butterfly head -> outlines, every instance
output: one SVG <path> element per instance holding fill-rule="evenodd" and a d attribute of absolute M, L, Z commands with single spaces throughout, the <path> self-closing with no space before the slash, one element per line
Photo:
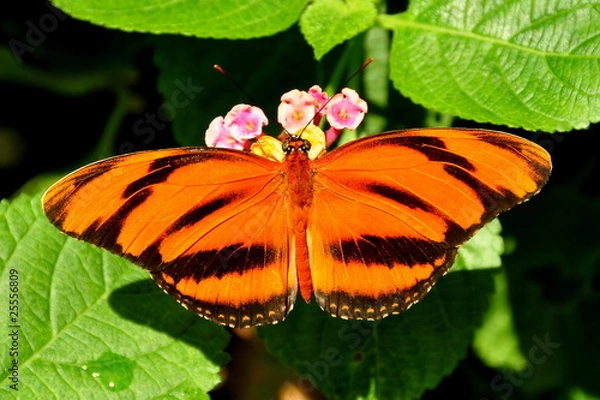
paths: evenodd
<path fill-rule="evenodd" d="M 294 134 L 290 134 L 283 142 L 282 147 L 283 152 L 287 155 L 300 152 L 305 154 L 312 160 L 316 159 L 326 152 L 327 146 L 325 133 L 317 126 L 310 124 Z"/>
<path fill-rule="evenodd" d="M 289 154 L 296 152 L 308 153 L 312 146 L 311 142 L 307 139 L 305 139 L 298 137 L 292 137 L 282 143 L 282 149 L 284 153 Z"/>
<path fill-rule="evenodd" d="M 262 157 L 281 162 L 289 155 L 303 153 L 307 155 L 309 159 L 314 160 L 326 152 L 326 141 L 325 134 L 320 128 L 313 125 L 310 125 L 294 134 L 284 133 L 281 141 L 271 136 L 264 135 L 259 137 L 250 147 L 251 152 Z"/>

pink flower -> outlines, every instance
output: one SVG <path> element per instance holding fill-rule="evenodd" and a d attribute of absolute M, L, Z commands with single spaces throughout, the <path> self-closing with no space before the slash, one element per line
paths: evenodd
<path fill-rule="evenodd" d="M 264 113 L 260 108 L 244 104 L 240 104 L 233 107 L 227 114 L 224 119 L 225 126 L 229 128 L 230 133 L 236 140 L 241 141 L 256 138 L 262 133 L 262 127 L 268 124 L 268 120 Z"/>
<path fill-rule="evenodd" d="M 327 111 L 326 114 L 327 120 L 332 127 L 338 129 L 343 129 L 345 128 L 355 130 L 364 118 L 364 115 L 367 111 L 367 103 L 361 99 L 356 91 L 345 87 L 341 92 L 335 95 L 326 106 Z"/>
<path fill-rule="evenodd" d="M 229 133 L 229 129 L 225 126 L 223 117 L 219 116 L 212 121 L 209 126 L 205 134 L 205 141 L 208 147 L 212 147 L 236 149 L 240 150 L 244 148 L 243 143 L 239 142 L 232 137 Z"/>
<path fill-rule="evenodd" d="M 215 118 L 210 124 L 205 134 L 205 139 L 207 146 L 214 147 L 236 149 L 240 150 L 249 148 L 251 139 L 254 139 L 261 135 L 263 126 L 267 125 L 268 121 L 264 113 L 260 108 L 243 104 L 240 104 L 233 107 L 224 118 L 220 117 Z"/>
<path fill-rule="evenodd" d="M 321 87 L 317 85 L 313 85 L 308 91 L 308 95 L 309 93 L 314 99 L 314 103 L 316 111 L 319 111 L 320 114 L 325 114 L 325 110 L 323 107 L 329 99 L 328 93 L 323 92 Z"/>
<path fill-rule="evenodd" d="M 283 94 L 281 98 L 281 103 L 278 108 L 278 121 L 285 130 L 292 134 L 295 133 L 306 126 L 311 121 L 315 115 L 315 100 L 309 93 L 295 89 Z"/>

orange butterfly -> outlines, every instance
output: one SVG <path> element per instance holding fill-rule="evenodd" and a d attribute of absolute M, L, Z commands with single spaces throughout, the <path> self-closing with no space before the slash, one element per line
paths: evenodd
<path fill-rule="evenodd" d="M 250 151 L 199 147 L 149 151 L 114 157 L 85 166 L 59 181 L 47 191 L 42 202 L 47 216 L 62 232 L 117 253 L 148 270 L 159 286 L 193 312 L 220 324 L 241 328 L 282 321 L 292 309 L 298 292 L 307 303 L 314 296 L 322 310 L 340 318 L 373 320 L 401 312 L 422 298 L 452 265 L 459 246 L 500 213 L 536 194 L 548 179 L 551 168 L 550 156 L 542 147 L 516 136 L 492 131 L 460 129 L 421 129 L 389 132 L 353 141 L 325 154 L 325 134 L 318 128 L 304 122 L 317 119 L 284 99 L 282 121 L 289 126 L 306 126 L 278 145 L 272 137 L 259 136 Z M 346 121 L 367 110 L 359 101 L 348 107 L 348 91 L 341 102 L 326 102 L 313 90 L 313 110 L 326 110 Z M 231 117 L 217 119 L 210 125 L 213 132 L 233 127 L 261 131 L 267 118 L 250 119 L 251 107 Z M 240 136 L 223 140 L 234 147 L 243 145 Z M 308 92 L 300 92 L 298 100 Z"/>

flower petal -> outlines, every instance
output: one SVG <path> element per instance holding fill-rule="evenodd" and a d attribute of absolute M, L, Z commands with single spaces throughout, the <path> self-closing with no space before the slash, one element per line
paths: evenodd
<path fill-rule="evenodd" d="M 268 120 L 263 111 L 257 107 L 244 104 L 240 104 L 233 107 L 227 114 L 224 119 L 224 124 L 229 130 L 230 135 L 237 141 L 242 141 L 256 138 L 257 137 L 262 134 L 262 127 L 268 124 Z"/>
<path fill-rule="evenodd" d="M 315 108 L 318 112 L 320 109 L 320 114 L 325 114 L 325 109 L 322 108 L 326 103 L 328 101 L 329 97 L 322 89 L 319 85 L 314 85 L 307 91 L 313 98 L 315 102 L 314 103 Z"/>
<path fill-rule="evenodd" d="M 316 159 L 326 152 L 326 140 L 324 132 L 318 127 L 310 123 L 302 133 L 302 138 L 308 140 L 311 144 L 308 154 L 309 159 L 314 160 Z"/>
<path fill-rule="evenodd" d="M 282 148 L 282 142 L 275 138 L 270 136 L 264 135 L 259 138 L 256 142 L 251 145 L 250 150 L 253 153 L 260 156 L 274 161 L 283 162 L 286 155 Z"/>
<path fill-rule="evenodd" d="M 278 108 L 278 121 L 285 130 L 292 134 L 293 134 L 302 129 L 312 120 L 315 115 L 315 98 L 306 92 L 295 89 L 283 94 L 281 98 L 281 103 Z"/>
<path fill-rule="evenodd" d="M 212 120 L 208 128 L 205 133 L 205 139 L 206 145 L 210 147 L 229 148 L 236 148 L 235 140 L 230 136 L 228 128 L 224 124 L 224 118 L 220 116 Z"/>
<path fill-rule="evenodd" d="M 357 128 L 364 118 L 364 115 L 367 111 L 367 103 L 361 99 L 356 91 L 345 87 L 341 92 L 335 95 L 330 101 L 327 106 L 327 119 L 330 125 L 337 129 L 343 129 L 345 128 L 353 130 Z"/>

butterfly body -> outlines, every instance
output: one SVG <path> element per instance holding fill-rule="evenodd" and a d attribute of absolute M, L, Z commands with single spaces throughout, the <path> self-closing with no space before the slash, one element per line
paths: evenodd
<path fill-rule="evenodd" d="M 541 147 L 515 136 L 492 131 L 457 129 L 423 129 L 385 133 L 357 140 L 325 154 L 312 155 L 304 138 L 291 138 L 283 148 L 284 157 L 278 162 L 245 151 L 199 148 L 160 150 L 119 156 L 83 167 L 59 181 L 44 195 L 44 210 L 51 221 L 62 231 L 123 256 L 148 270 L 159 285 L 187 308 L 217 323 L 239 328 L 282 321 L 291 310 L 298 293 L 306 302 L 314 298 L 324 311 L 341 318 L 373 320 L 401 312 L 417 302 L 451 266 L 457 254 L 457 248 L 494 217 L 537 193 L 547 180 L 551 169 L 549 156 Z"/>
<path fill-rule="evenodd" d="M 288 201 L 288 212 L 292 234 L 293 250 L 291 256 L 296 266 L 299 290 L 302 297 L 307 303 L 311 301 L 313 292 L 309 259 L 309 252 L 307 238 L 308 215 L 312 205 L 313 191 L 313 165 L 307 153 L 307 145 L 303 139 L 293 138 L 283 143 L 287 154 L 283 163 L 287 185 Z"/>

